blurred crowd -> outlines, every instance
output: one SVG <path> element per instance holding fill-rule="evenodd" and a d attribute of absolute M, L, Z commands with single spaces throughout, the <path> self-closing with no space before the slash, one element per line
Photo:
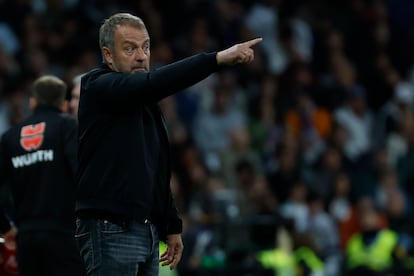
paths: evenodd
<path fill-rule="evenodd" d="M 355 258 L 353 237 L 359 233 L 364 237 L 375 231 L 387 231 L 397 236 L 395 250 L 390 250 L 394 275 L 404 275 L 414 264 L 410 257 L 413 251 L 414 155 L 414 0 L 197 0 L 165 1 L 159 0 L 121 1 L 107 0 L 2 0 L 0 4 L 0 134 L 30 114 L 28 103 L 31 82 L 42 74 L 52 74 L 64 79 L 71 89 L 76 85 L 74 78 L 98 65 L 102 60 L 99 50 L 98 29 L 103 20 L 113 13 L 124 11 L 139 15 L 147 25 L 151 38 L 151 61 L 153 69 L 201 51 L 214 51 L 254 37 L 262 37 L 263 41 L 257 49 L 254 62 L 215 74 L 194 86 L 163 100 L 160 104 L 166 116 L 174 160 L 172 186 L 176 201 L 185 223 L 183 259 L 178 269 L 179 275 L 233 275 L 239 275 L 266 268 L 289 271 L 287 260 L 277 264 L 277 258 L 297 259 L 301 249 L 306 248 L 314 258 L 313 262 L 305 260 L 300 275 L 342 275 L 364 257 Z M 276 253 L 269 265 L 262 253 Z M 371 263 L 365 265 L 372 270 L 378 269 Z M 283 249 L 281 256 L 275 249 Z"/>

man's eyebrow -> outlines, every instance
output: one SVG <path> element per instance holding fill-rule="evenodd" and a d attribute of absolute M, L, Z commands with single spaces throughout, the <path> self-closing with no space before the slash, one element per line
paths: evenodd
<path fill-rule="evenodd" d="M 130 40 L 126 40 L 121 43 L 123 44 L 138 44 L 134 41 Z"/>
<path fill-rule="evenodd" d="M 139 43 L 137 41 L 131 40 L 126 39 L 126 40 L 121 43 L 124 44 L 133 44 L 138 45 Z M 149 43 L 150 41 L 150 39 L 147 39 L 140 44 L 142 44 Z"/>

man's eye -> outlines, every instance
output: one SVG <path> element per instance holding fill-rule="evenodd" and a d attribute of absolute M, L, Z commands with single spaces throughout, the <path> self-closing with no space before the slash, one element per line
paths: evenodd
<path fill-rule="evenodd" d="M 133 53 L 134 49 L 133 47 L 129 46 L 130 47 L 126 47 L 125 50 L 126 52 L 130 54 Z"/>

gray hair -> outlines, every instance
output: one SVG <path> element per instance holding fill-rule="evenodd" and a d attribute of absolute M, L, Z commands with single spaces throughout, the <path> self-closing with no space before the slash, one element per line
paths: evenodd
<path fill-rule="evenodd" d="M 107 47 L 111 50 L 115 49 L 114 48 L 114 40 L 115 32 L 118 26 L 125 25 L 129 25 L 137 28 L 141 30 L 146 30 L 146 27 L 142 19 L 129 13 L 118 13 L 113 15 L 104 21 L 100 28 L 99 33 L 99 40 L 100 48 Z"/>

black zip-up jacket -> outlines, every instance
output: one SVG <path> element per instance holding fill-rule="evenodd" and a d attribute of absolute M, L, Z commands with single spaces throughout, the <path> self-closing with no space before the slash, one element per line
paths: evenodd
<path fill-rule="evenodd" d="M 38 105 L 31 116 L 23 122 L 11 128 L 3 134 L 0 144 L 0 181 L 7 179 L 11 186 L 14 205 L 14 221 L 20 232 L 38 230 L 47 230 L 74 233 L 75 182 L 75 175 L 77 163 L 77 125 L 76 121 L 53 106 L 43 105 Z M 4 217 L 4 212 L 0 212 L 1 232 L 7 231 L 10 227 Z"/>
<path fill-rule="evenodd" d="M 87 73 L 81 80 L 81 92 L 78 117 L 79 125 L 79 149 L 78 192 L 76 209 L 79 216 L 95 211 L 112 214 L 120 217 L 141 221 L 148 219 L 158 225 L 160 239 L 165 239 L 166 235 L 182 233 L 182 226 L 171 194 L 170 183 L 170 150 L 165 123 L 157 102 L 170 95 L 200 81 L 218 69 L 215 53 L 202 53 L 159 68 L 151 72 L 128 74 L 114 71 L 104 65 Z"/>

